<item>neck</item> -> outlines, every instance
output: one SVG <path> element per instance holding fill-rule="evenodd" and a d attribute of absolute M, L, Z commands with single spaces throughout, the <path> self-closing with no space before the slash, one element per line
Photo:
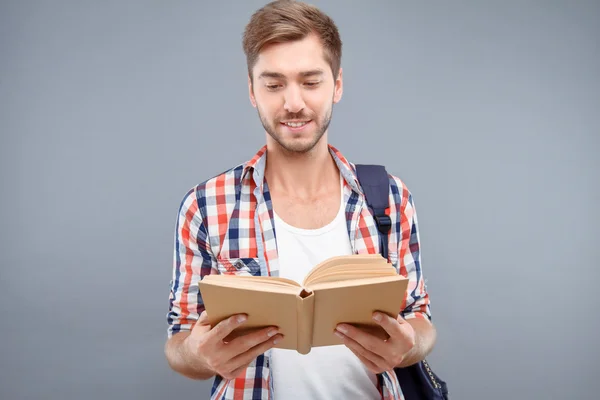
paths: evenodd
<path fill-rule="evenodd" d="M 265 176 L 268 182 L 270 191 L 274 190 L 279 193 L 284 193 L 301 198 L 313 197 L 331 188 L 339 186 L 339 171 L 329 151 L 325 134 L 320 141 L 311 151 L 304 153 L 296 153 L 288 152 L 276 143 L 267 142 L 267 160 L 265 170 Z"/>

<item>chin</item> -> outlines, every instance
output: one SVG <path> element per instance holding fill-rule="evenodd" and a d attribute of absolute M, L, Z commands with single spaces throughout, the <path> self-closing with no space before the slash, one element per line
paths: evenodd
<path fill-rule="evenodd" d="M 305 153 L 309 152 L 315 148 L 319 144 L 320 140 L 318 139 L 316 141 L 314 137 L 309 140 L 285 140 L 279 143 L 283 148 L 289 152 L 300 153 Z"/>
<path fill-rule="evenodd" d="M 311 151 L 318 145 L 324 135 L 319 133 L 318 131 L 308 133 L 308 132 L 300 134 L 294 135 L 287 132 L 276 131 L 276 135 L 273 135 L 272 132 L 267 131 L 271 137 L 284 151 L 291 153 L 303 154 Z"/>
<path fill-rule="evenodd" d="M 279 143 L 280 147 L 284 149 L 286 151 L 292 153 L 305 153 L 309 151 L 315 147 L 311 144 L 299 143 L 293 143 L 286 142 L 282 143 Z"/>

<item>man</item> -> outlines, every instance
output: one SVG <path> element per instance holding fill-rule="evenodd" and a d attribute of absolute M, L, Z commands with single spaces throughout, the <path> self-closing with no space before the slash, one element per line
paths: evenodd
<path fill-rule="evenodd" d="M 210 329 L 197 283 L 207 274 L 229 273 L 280 276 L 300 281 L 313 266 L 324 259 L 336 255 L 379 252 L 378 233 L 351 163 L 335 148 L 328 144 L 328 129 L 333 107 L 342 97 L 341 41 L 334 22 L 315 7 L 292 1 L 275 1 L 258 10 L 245 29 L 243 44 L 247 59 L 249 96 L 266 132 L 266 144 L 251 160 L 191 189 L 182 200 L 177 224 L 174 267 L 168 319 L 169 327 L 165 353 L 171 368 L 192 379 L 214 379 L 211 399 L 402 399 L 402 393 L 393 370 L 423 360 L 435 343 L 435 331 L 430 321 L 429 300 L 420 266 L 419 241 L 415 208 L 409 191 L 398 178 L 390 176 L 390 214 L 392 225 L 389 260 L 399 272 L 410 279 L 404 308 L 397 318 L 376 314 L 373 319 L 389 333 L 390 339 L 384 341 L 343 323 L 336 330 L 344 345 L 313 348 L 308 355 L 273 347 L 281 337 L 275 327 L 268 327 L 226 343 L 222 340 L 234 329 L 244 324 L 244 315 L 234 316 Z"/>

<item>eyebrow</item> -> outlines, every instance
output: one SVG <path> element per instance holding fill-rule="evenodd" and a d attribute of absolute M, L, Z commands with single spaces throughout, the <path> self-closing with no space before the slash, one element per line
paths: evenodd
<path fill-rule="evenodd" d="M 287 79 L 285 75 L 281 73 L 269 71 L 264 71 L 259 75 L 258 79 L 266 78 L 285 79 Z M 301 75 L 299 76 L 304 77 L 319 76 L 324 74 L 324 71 L 320 69 L 316 69 L 312 70 L 304 71 L 298 74 Z"/>

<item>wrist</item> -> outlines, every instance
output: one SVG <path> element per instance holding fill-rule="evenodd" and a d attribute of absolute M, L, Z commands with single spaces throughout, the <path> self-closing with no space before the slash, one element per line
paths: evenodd
<path fill-rule="evenodd" d="M 402 360 L 397 367 L 402 368 L 415 364 L 425 359 L 433 347 L 436 336 L 435 330 L 430 322 L 426 320 L 416 318 L 414 319 L 407 320 L 414 330 L 414 344 L 411 349 L 407 351 Z"/>
<path fill-rule="evenodd" d="M 414 346 L 406 352 L 401 361 L 396 367 L 401 368 L 407 367 L 416 363 L 421 360 L 421 353 L 418 340 L 416 336 Z"/>
<path fill-rule="evenodd" d="M 198 353 L 197 349 L 198 347 L 194 339 L 191 335 L 191 333 L 189 333 L 182 342 L 181 351 L 180 355 L 182 359 L 189 369 L 208 378 L 213 376 L 217 373 L 211 369 L 208 365 L 201 354 Z"/>

